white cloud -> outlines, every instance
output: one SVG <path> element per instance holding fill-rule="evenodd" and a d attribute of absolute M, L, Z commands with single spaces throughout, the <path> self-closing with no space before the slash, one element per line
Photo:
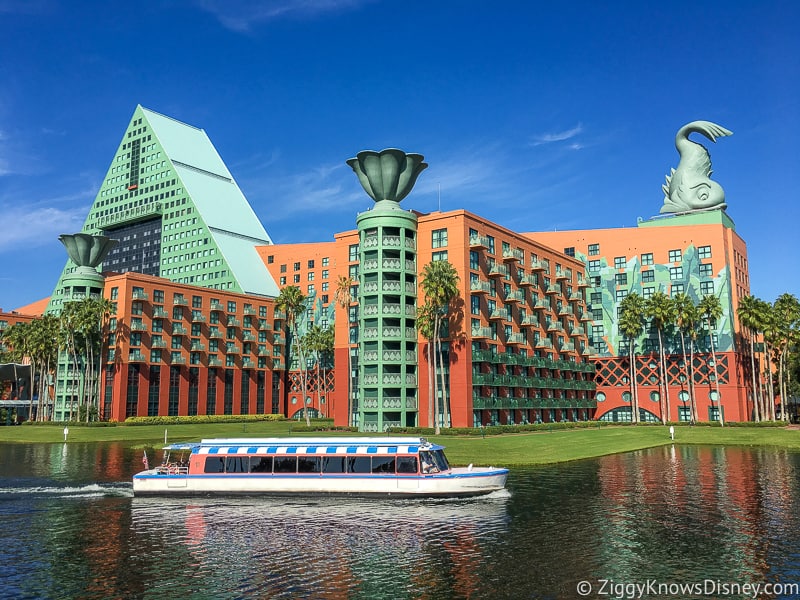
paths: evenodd
<path fill-rule="evenodd" d="M 19 252 L 21 247 L 30 248 L 51 244 L 60 234 L 80 231 L 89 206 L 83 206 L 66 209 L 51 206 L 29 207 L 14 205 L 0 205 L 0 211 L 3 215 L 3 234 L 0 238 L 0 253 L 10 251 Z"/>
<path fill-rule="evenodd" d="M 236 32 L 247 33 L 255 26 L 278 19 L 288 17 L 311 18 L 322 14 L 348 10 L 357 7 L 370 0 L 271 0 L 267 2 L 254 2 L 247 0 L 196 0 L 199 8 L 213 14 L 224 27 Z"/>
<path fill-rule="evenodd" d="M 583 126 L 579 122 L 576 126 L 568 130 L 558 132 L 544 133 L 535 135 L 532 145 L 536 146 L 556 142 L 564 141 L 573 138 L 583 132 Z M 572 144 L 571 148 L 576 149 L 580 149 L 580 144 Z"/>

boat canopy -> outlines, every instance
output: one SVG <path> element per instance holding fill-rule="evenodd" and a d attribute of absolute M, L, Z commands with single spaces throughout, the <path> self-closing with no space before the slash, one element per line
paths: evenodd
<path fill-rule="evenodd" d="M 163 448 L 171 451 L 190 450 L 192 454 L 260 454 L 286 455 L 331 454 L 370 455 L 417 454 L 420 449 L 431 451 L 444 449 L 443 446 L 429 443 L 425 438 L 403 437 L 379 438 L 362 437 L 314 438 L 233 438 L 205 439 L 200 442 L 172 444 Z"/>

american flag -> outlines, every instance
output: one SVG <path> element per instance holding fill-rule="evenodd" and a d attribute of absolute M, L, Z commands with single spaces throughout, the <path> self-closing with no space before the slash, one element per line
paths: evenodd
<path fill-rule="evenodd" d="M 143 458 L 142 460 L 145 470 L 149 470 L 149 465 L 147 456 L 146 451 L 143 451 Z"/>

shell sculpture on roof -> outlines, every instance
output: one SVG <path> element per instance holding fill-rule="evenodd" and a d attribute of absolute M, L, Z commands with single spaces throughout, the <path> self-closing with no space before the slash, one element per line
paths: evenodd
<path fill-rule="evenodd" d="M 367 193 L 377 204 L 390 203 L 398 203 L 410 193 L 419 175 L 428 165 L 424 162 L 424 158 L 421 154 L 407 153 L 395 148 L 388 148 L 378 152 L 369 150 L 359 152 L 356 157 L 346 161 L 356 174 L 362 186 Z"/>
<path fill-rule="evenodd" d="M 717 124 L 707 121 L 695 121 L 682 126 L 676 134 L 675 144 L 680 156 L 679 166 L 666 176 L 666 183 L 662 185 L 665 197 L 660 213 L 674 213 L 717 208 L 723 209 L 727 206 L 723 189 L 718 183 L 709 179 L 712 173 L 710 155 L 704 146 L 689 139 L 690 133 L 700 133 L 713 142 L 719 137 L 731 136 L 732 132 Z"/>

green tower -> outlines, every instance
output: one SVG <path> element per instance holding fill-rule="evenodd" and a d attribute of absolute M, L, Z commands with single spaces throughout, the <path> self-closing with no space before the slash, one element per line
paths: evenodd
<path fill-rule="evenodd" d="M 360 267 L 358 296 L 359 308 L 359 331 L 358 424 L 362 431 L 382 431 L 391 426 L 414 426 L 418 424 L 416 299 L 417 293 L 416 272 L 417 216 L 412 212 L 401 209 L 399 203 L 411 190 L 419 174 L 427 167 L 422 155 L 405 153 L 396 149 L 386 149 L 380 152 L 364 151 L 346 162 L 355 172 L 365 190 L 376 202 L 372 209 L 357 216 Z"/>
<path fill-rule="evenodd" d="M 268 245 L 272 242 L 204 130 L 137 106 L 113 158 L 82 228 L 82 233 L 107 236 L 119 241 L 103 261 L 102 270 L 122 273 L 132 271 L 164 277 L 173 281 L 205 287 L 266 296 L 278 296 L 278 288 L 256 251 L 256 246 Z M 66 277 L 75 271 L 76 266 L 70 259 L 65 266 L 48 305 L 48 312 L 58 312 L 67 296 Z"/>

